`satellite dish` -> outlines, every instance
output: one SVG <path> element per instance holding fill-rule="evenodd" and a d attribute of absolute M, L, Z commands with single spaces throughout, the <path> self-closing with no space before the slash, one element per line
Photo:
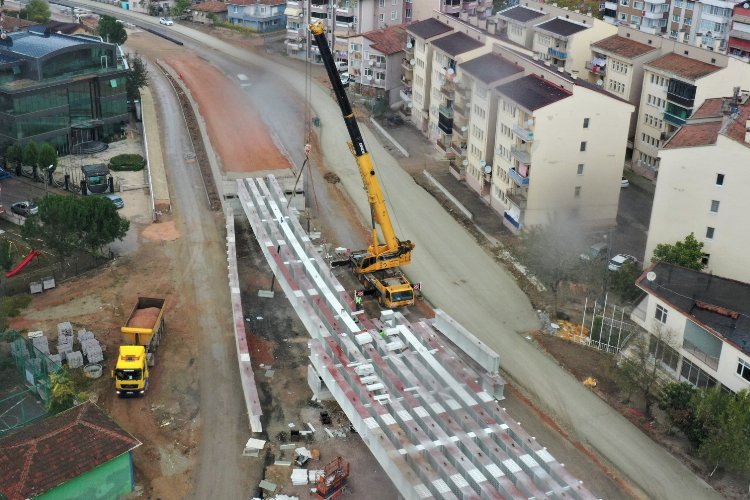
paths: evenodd
<path fill-rule="evenodd" d="M 302 12 L 301 11 L 298 15 L 299 18 L 303 18 L 304 17 L 304 13 Z"/>
<path fill-rule="evenodd" d="M 410 41 L 408 44 L 407 42 L 406 48 L 409 49 L 413 48 L 413 45 Z"/>
<path fill-rule="evenodd" d="M 460 130 L 462 131 L 460 132 L 465 132 L 467 131 L 467 127 L 466 126 L 462 126 Z"/>
<path fill-rule="evenodd" d="M 446 72 L 447 75 L 453 75 L 455 74 L 455 70 L 452 68 L 448 68 Z"/>
<path fill-rule="evenodd" d="M 407 106 L 408 108 L 412 108 L 413 107 L 413 103 L 411 102 L 409 102 Z"/>
<path fill-rule="evenodd" d="M 597 86 L 602 87 L 604 82 L 602 79 L 599 79 L 596 83 Z"/>
<path fill-rule="evenodd" d="M 411 59 L 409 62 L 410 65 L 413 66 L 415 65 L 416 61 L 415 59 Z"/>
<path fill-rule="evenodd" d="M 484 168 L 484 173 L 486 174 L 490 174 L 492 171 L 492 166 L 490 165 L 485 165 Z"/>
<path fill-rule="evenodd" d="M 647 273 L 646 278 L 649 282 L 653 282 L 656 278 L 656 273 L 652 271 L 651 271 Z"/>
<path fill-rule="evenodd" d="M 481 159 L 479 163 L 480 167 L 484 168 L 486 164 L 486 161 Z"/>
<path fill-rule="evenodd" d="M 468 166 L 469 163 L 468 160 L 467 161 L 466 159 L 462 161 L 462 165 L 464 166 Z"/>

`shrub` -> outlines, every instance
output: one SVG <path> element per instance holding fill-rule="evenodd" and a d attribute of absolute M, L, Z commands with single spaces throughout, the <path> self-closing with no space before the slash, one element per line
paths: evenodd
<path fill-rule="evenodd" d="M 121 154 L 110 159 L 109 168 L 114 171 L 138 171 L 143 169 L 145 165 L 145 160 L 141 155 L 135 154 Z"/>

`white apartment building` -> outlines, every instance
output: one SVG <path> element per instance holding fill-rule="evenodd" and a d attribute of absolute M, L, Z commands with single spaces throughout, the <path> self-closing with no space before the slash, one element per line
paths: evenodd
<path fill-rule="evenodd" d="M 453 28 L 434 18 L 430 18 L 410 24 L 407 28 L 407 33 L 413 42 L 413 53 L 409 63 L 413 68 L 411 84 L 412 98 L 411 119 L 417 128 L 426 134 L 428 130 L 429 118 L 429 112 L 431 101 L 431 81 L 433 54 L 433 48 L 431 42 L 453 32 Z M 410 64 L 413 59 L 415 64 Z"/>
<path fill-rule="evenodd" d="M 650 350 L 663 369 L 677 380 L 688 382 L 700 388 L 720 387 L 724 390 L 735 392 L 750 388 L 750 293 L 749 284 L 664 263 L 658 263 L 642 275 L 635 284 L 648 294 L 631 314 L 631 319 L 651 333 Z"/>
<path fill-rule="evenodd" d="M 348 38 L 350 59 L 349 64 L 349 73 L 356 83 L 360 84 L 361 93 L 366 95 L 385 96 L 390 104 L 400 101 L 399 93 L 402 89 L 402 64 L 407 35 L 404 26 L 394 26 L 381 30 L 375 30 Z"/>
<path fill-rule="evenodd" d="M 660 150 L 661 162 L 652 210 L 644 262 L 648 262 L 659 242 L 673 244 L 691 233 L 704 244 L 706 272 L 750 283 L 750 267 L 748 263 L 748 249 L 750 245 L 750 233 L 744 229 L 747 225 L 747 216 L 750 212 L 750 117 L 750 94 L 746 92 L 736 98 L 708 99 Z"/>
<path fill-rule="evenodd" d="M 644 65 L 644 73 L 637 128 L 634 139 L 633 161 L 657 171 L 659 167 L 659 149 L 678 127 L 684 124 L 693 111 L 708 98 L 728 95 L 732 93 L 734 87 L 750 81 L 750 66 L 739 60 L 720 54 L 682 44 L 675 44 L 683 51 L 679 53 L 671 52 L 650 61 Z"/>
<path fill-rule="evenodd" d="M 475 191 L 489 203 L 491 182 L 493 169 L 492 165 L 497 111 L 497 98 L 493 88 L 512 79 L 523 76 L 524 68 L 504 58 L 497 53 L 490 53 L 475 58 L 460 65 L 457 79 L 453 83 L 456 88 L 456 98 L 453 105 L 453 133 L 452 148 L 456 155 L 453 165 L 469 187 Z"/>
<path fill-rule="evenodd" d="M 728 53 L 733 56 L 741 59 L 745 62 L 750 62 L 750 2 L 745 2 L 735 6 L 732 14 L 728 45 Z"/>
<path fill-rule="evenodd" d="M 629 122 L 633 106 L 612 96 L 584 80 L 542 66 L 527 71 L 528 75 L 496 87 L 498 105 L 490 207 L 502 214 L 504 225 L 515 232 L 527 227 L 547 224 L 556 213 L 567 212 L 591 227 L 614 226 L 616 219 Z"/>
<path fill-rule="evenodd" d="M 538 10 L 532 6 L 517 5 L 498 12 L 495 17 L 498 19 L 498 25 L 495 31 L 499 34 L 505 35 L 509 41 L 520 46 L 529 48 L 532 47 L 535 32 L 534 25 L 540 21 L 549 17 L 549 14 L 542 10 Z"/>
<path fill-rule="evenodd" d="M 428 138 L 435 140 L 438 148 L 449 156 L 453 154 L 451 149 L 453 130 L 453 106 L 455 99 L 455 82 L 458 65 L 463 62 L 488 52 L 490 50 L 485 44 L 486 38 L 481 35 L 471 36 L 462 32 L 455 32 L 430 42 L 433 48 L 433 54 L 430 95 Z"/>
<path fill-rule="evenodd" d="M 670 6 L 668 32 L 671 37 L 692 45 L 703 47 L 726 53 L 732 15 L 732 10 L 737 1 L 715 0 L 692 1 L 686 0 L 673 0 Z"/>
<path fill-rule="evenodd" d="M 592 43 L 617 33 L 617 27 L 601 22 L 594 22 L 593 18 L 583 16 L 583 19 L 569 19 L 569 13 L 564 17 L 556 17 L 534 25 L 534 35 L 531 48 L 538 58 L 562 69 L 566 72 L 575 72 L 583 75 L 586 70 L 586 63 L 590 61 L 590 48 Z"/>

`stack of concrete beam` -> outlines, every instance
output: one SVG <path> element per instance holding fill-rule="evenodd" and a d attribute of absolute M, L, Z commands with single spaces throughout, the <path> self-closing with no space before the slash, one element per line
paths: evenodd
<path fill-rule="evenodd" d="M 62 363 L 61 354 L 52 354 L 47 357 L 47 372 L 54 372 L 58 370 Z"/>
<path fill-rule="evenodd" d="M 58 343 L 60 343 L 60 337 L 73 337 L 73 325 L 69 322 L 62 322 L 57 324 L 58 338 Z M 72 344 L 72 339 L 71 342 Z"/>
<path fill-rule="evenodd" d="M 78 332 L 77 337 L 78 343 L 82 343 L 87 340 L 94 339 L 94 333 L 85 329 L 80 329 Z"/>
<path fill-rule="evenodd" d="M 84 366 L 83 356 L 80 351 L 74 351 L 66 354 L 66 358 L 69 368 L 78 368 Z"/>
<path fill-rule="evenodd" d="M 308 484 L 308 473 L 307 469 L 302 469 L 296 468 L 292 470 L 291 477 L 292 484 L 295 486 L 299 486 Z"/>
<path fill-rule="evenodd" d="M 58 344 L 57 349 L 58 353 L 63 361 L 67 359 L 67 355 L 73 351 L 73 345 L 72 341 L 73 337 L 68 337 L 71 341 L 70 343 L 66 343 Z"/>
<path fill-rule="evenodd" d="M 81 350 L 86 357 L 89 363 L 98 363 L 103 361 L 103 354 L 102 349 L 98 341 L 94 338 L 87 338 L 81 342 Z"/>
<path fill-rule="evenodd" d="M 596 498 L 509 415 L 495 398 L 503 378 L 494 372 L 494 359 L 485 357 L 489 354 L 471 348 L 469 338 L 463 353 L 455 351 L 429 321 L 409 322 L 400 312 L 381 320 L 360 316 L 359 322 L 353 319 L 351 298 L 313 248 L 298 221 L 287 214 L 285 197 L 275 180 L 269 179 L 247 179 L 238 181 L 238 196 L 264 254 L 279 283 L 311 336 L 310 362 L 403 497 L 407 499 L 442 498 L 543 498 L 592 499 Z M 495 377 L 492 394 L 483 388 L 484 377 Z M 461 334 L 461 328 L 451 324 L 453 334 Z M 444 325 L 452 321 L 446 316 Z"/>
<path fill-rule="evenodd" d="M 47 337 L 43 335 L 31 339 L 33 344 L 36 349 L 45 354 L 49 354 L 50 353 L 48 341 Z"/>

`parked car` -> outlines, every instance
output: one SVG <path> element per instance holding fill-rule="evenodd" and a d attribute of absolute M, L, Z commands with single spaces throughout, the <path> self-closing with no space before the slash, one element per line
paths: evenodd
<path fill-rule="evenodd" d="M 621 188 L 628 188 L 629 186 L 629 181 L 627 178 L 623 177 L 621 179 Z"/>
<path fill-rule="evenodd" d="M 608 252 L 608 246 L 606 242 L 600 242 L 591 245 L 585 252 L 580 254 L 580 259 L 584 261 L 590 261 L 600 259 L 606 259 Z"/>
<path fill-rule="evenodd" d="M 161 25 L 171 26 L 174 24 L 172 20 L 168 18 L 164 17 L 161 17 L 159 21 Z"/>
<path fill-rule="evenodd" d="M 354 78 L 347 72 L 340 72 L 339 75 L 343 86 L 346 87 L 352 82 L 354 81 Z"/>
<path fill-rule="evenodd" d="M 402 117 L 398 115 L 389 115 L 385 118 L 385 122 L 388 127 L 396 127 L 402 125 L 403 125 L 404 121 Z"/>
<path fill-rule="evenodd" d="M 11 205 L 11 212 L 25 217 L 30 215 L 34 215 L 38 213 L 38 206 L 32 201 L 19 201 Z"/>
<path fill-rule="evenodd" d="M 115 194 L 105 194 L 104 197 L 105 198 L 112 202 L 116 209 L 120 209 L 124 207 L 124 201 L 119 195 Z"/>
<path fill-rule="evenodd" d="M 618 254 L 610 259 L 608 266 L 609 271 L 617 271 L 623 266 L 625 262 L 630 262 L 633 264 L 637 264 L 639 260 L 633 256 L 626 254 Z"/>

